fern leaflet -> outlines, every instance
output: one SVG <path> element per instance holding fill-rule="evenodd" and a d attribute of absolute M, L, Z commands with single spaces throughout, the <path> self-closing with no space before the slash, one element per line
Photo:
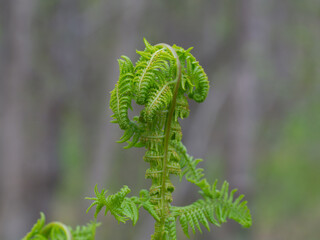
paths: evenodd
<path fill-rule="evenodd" d="M 97 185 L 94 190 L 96 195 L 96 197 L 85 198 L 90 200 L 94 200 L 87 210 L 87 212 L 94 206 L 96 206 L 95 216 L 96 218 L 98 214 L 105 206 L 105 216 L 109 210 L 111 214 L 120 222 L 125 222 L 131 218 L 134 226 L 138 218 L 138 212 L 135 204 L 130 198 L 126 198 L 126 195 L 131 192 L 128 186 L 125 186 L 120 189 L 120 191 L 115 194 L 105 197 L 107 192 L 104 188 L 100 193 L 98 190 Z"/>
<path fill-rule="evenodd" d="M 224 182 L 221 191 L 217 191 L 215 187 L 211 188 L 214 194 L 212 198 L 206 197 L 195 202 L 188 206 L 182 207 L 171 207 L 172 216 L 179 217 L 180 223 L 185 234 L 189 236 L 188 230 L 188 226 L 190 226 L 194 234 L 196 227 L 201 233 L 200 223 L 204 226 L 210 231 L 210 228 L 208 222 L 212 223 L 215 225 L 220 226 L 220 224 L 226 222 L 228 218 L 236 221 L 244 227 L 251 227 L 251 217 L 250 212 L 246 204 L 246 201 L 241 202 L 243 195 L 241 195 L 233 201 L 234 194 L 237 190 L 232 190 L 229 195 L 228 189 L 229 185 L 227 182 Z"/>

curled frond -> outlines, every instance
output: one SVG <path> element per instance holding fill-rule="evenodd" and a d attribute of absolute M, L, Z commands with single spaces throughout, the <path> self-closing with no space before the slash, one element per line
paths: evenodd
<path fill-rule="evenodd" d="M 134 70 L 133 65 L 131 61 L 128 57 L 122 56 L 123 59 L 118 60 L 119 63 L 120 73 L 119 79 L 113 90 L 111 91 L 110 106 L 114 114 L 112 117 L 115 119 L 112 122 L 119 124 L 120 128 L 124 130 L 128 128 L 130 123 L 128 116 L 128 108 L 131 107 L 132 91 L 131 93 L 132 86 L 132 82 L 134 75 Z"/>
<path fill-rule="evenodd" d="M 163 72 L 168 70 L 168 61 L 173 60 L 173 56 L 164 48 L 160 48 L 153 52 L 145 51 L 138 51 L 136 52 L 142 56 L 136 65 L 135 70 L 135 76 L 133 80 L 136 97 L 136 102 L 141 105 L 145 105 L 150 88 L 155 87 L 159 81 L 164 82 L 163 76 Z"/>
<path fill-rule="evenodd" d="M 94 240 L 95 235 L 96 227 L 100 225 L 100 223 L 92 222 L 85 226 L 77 226 L 75 230 L 72 230 L 71 228 L 60 222 L 56 221 L 45 224 L 45 215 L 41 212 L 40 214 L 41 216 L 31 230 L 22 240 L 59 240 L 57 239 L 66 240 Z"/>
<path fill-rule="evenodd" d="M 207 96 L 209 89 L 209 82 L 207 76 L 202 67 L 196 59 L 190 54 L 189 53 L 189 57 L 187 59 L 187 65 L 185 75 L 186 80 L 184 80 L 188 83 L 191 83 L 193 87 L 190 90 L 189 97 L 197 102 L 203 102 Z"/>

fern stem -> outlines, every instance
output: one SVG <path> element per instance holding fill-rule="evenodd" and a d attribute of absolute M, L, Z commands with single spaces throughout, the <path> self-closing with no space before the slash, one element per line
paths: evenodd
<path fill-rule="evenodd" d="M 55 222 L 57 221 L 49 223 L 41 230 L 41 234 L 45 236 L 48 236 L 53 228 L 58 228 L 63 231 L 66 237 L 66 240 L 72 240 L 72 235 L 68 227 L 64 224 L 60 222 Z"/>
<path fill-rule="evenodd" d="M 176 76 L 175 82 L 176 82 L 170 107 L 167 117 L 165 128 L 164 148 L 163 169 L 161 181 L 161 193 L 160 191 L 161 196 L 160 205 L 161 205 L 160 228 L 162 233 L 164 232 L 165 225 L 165 221 L 169 214 L 169 209 L 168 204 L 165 198 L 166 188 L 166 181 L 168 173 L 167 165 L 168 159 L 168 153 L 170 133 L 172 118 L 174 113 L 178 91 L 180 85 L 181 79 L 181 66 L 179 58 L 176 52 L 172 47 L 167 44 L 163 43 L 162 43 L 155 45 L 157 46 L 161 46 L 168 49 L 172 54 L 175 58 L 177 67 Z M 161 234 L 161 239 L 163 236 L 163 234 Z"/>

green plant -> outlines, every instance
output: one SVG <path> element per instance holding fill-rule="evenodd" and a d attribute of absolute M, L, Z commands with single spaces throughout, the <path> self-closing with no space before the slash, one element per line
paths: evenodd
<path fill-rule="evenodd" d="M 93 222 L 90 223 L 85 226 L 79 226 L 73 229 L 60 222 L 52 222 L 45 225 L 45 215 L 42 213 L 40 213 L 40 218 L 34 225 L 31 230 L 22 240 L 49 240 L 47 239 L 56 240 L 94 240 L 96 227 L 100 225 L 99 223 Z"/>
<path fill-rule="evenodd" d="M 120 73 L 119 80 L 111 94 L 110 107 L 114 113 L 112 122 L 117 123 L 124 133 L 119 142 L 125 142 L 129 144 L 124 148 L 137 147 L 145 147 L 147 151 L 143 159 L 151 166 L 147 170 L 145 177 L 152 180 L 152 184 L 149 190 L 141 189 L 139 197 L 126 197 L 131 190 L 125 185 L 120 191 L 107 197 L 104 189 L 100 192 L 95 188 L 96 197 L 87 198 L 94 201 L 89 208 L 96 206 L 95 217 L 105 207 L 105 213 L 110 212 L 120 223 L 130 220 L 135 224 L 140 216 L 138 210 L 142 207 L 152 215 L 155 221 L 155 231 L 151 238 L 153 240 L 176 240 L 176 223 L 178 218 L 185 234 L 189 236 L 188 228 L 190 226 L 194 234 L 196 227 L 201 232 L 200 223 L 210 231 L 209 222 L 218 226 L 229 218 L 235 220 L 244 227 L 249 227 L 251 223 L 251 216 L 242 195 L 235 199 L 233 197 L 236 190 L 229 191 L 227 182 L 223 183 L 221 190 L 216 189 L 217 181 L 211 186 L 204 176 L 202 168 L 196 168 L 201 159 L 195 159 L 187 154 L 186 148 L 181 141 L 182 137 L 181 128 L 178 120 L 188 117 L 189 111 L 187 96 L 197 102 L 205 101 L 209 88 L 209 82 L 203 69 L 190 52 L 191 48 L 186 50 L 175 45 L 159 44 L 152 46 L 145 40 L 145 51 L 137 51 L 140 57 L 135 66 L 128 57 L 124 56 L 119 60 Z M 186 180 L 194 184 L 200 188 L 201 199 L 187 206 L 181 207 L 171 206 L 174 187 L 170 180 L 171 173 L 181 177 L 185 176 Z M 127 110 L 132 109 L 131 104 L 132 100 L 145 108 L 130 121 Z"/>
<path fill-rule="evenodd" d="M 243 194 L 234 199 L 235 190 L 229 191 L 229 184 L 225 181 L 219 191 L 216 186 L 217 180 L 211 186 L 204 176 L 203 169 L 196 167 L 202 159 L 195 159 L 187 153 L 185 146 L 181 142 L 182 136 L 181 127 L 178 120 L 188 117 L 189 109 L 187 97 L 198 102 L 204 101 L 208 93 L 209 83 L 205 72 L 190 52 L 192 48 L 186 50 L 175 45 L 159 44 L 152 46 L 144 39 L 146 47 L 144 51 L 136 51 L 141 56 L 135 66 L 128 57 L 124 56 L 118 60 L 120 69 L 119 80 L 111 94 L 110 107 L 114 113 L 112 122 L 117 123 L 124 133 L 119 142 L 125 142 L 129 144 L 124 148 L 139 147 L 145 147 L 147 151 L 143 159 L 150 164 L 150 168 L 146 171 L 145 177 L 152 180 L 152 184 L 149 190 L 141 189 L 139 196 L 127 197 L 131 190 L 125 185 L 116 193 L 106 197 L 107 190 L 99 191 L 96 186 L 94 190 L 96 197 L 86 198 L 93 201 L 87 211 L 96 206 L 94 217 L 105 207 L 105 216 L 109 211 L 120 222 L 125 222 L 129 220 L 135 225 L 139 217 L 139 209 L 143 208 L 151 214 L 155 221 L 155 230 L 151 240 L 176 240 L 176 224 L 179 219 L 184 233 L 189 237 L 189 226 L 195 234 L 196 227 L 201 232 L 200 223 L 210 231 L 209 223 L 219 226 L 228 219 L 233 219 L 245 227 L 249 227 L 251 223 L 251 217 L 245 201 L 242 201 Z M 55 222 L 44 226 L 44 216 L 42 213 L 40 218 L 31 231 L 23 240 L 64 239 L 76 239 L 88 240 L 93 239 L 96 226 L 95 222 L 73 231 L 61 223 Z M 194 184 L 200 188 L 199 192 L 202 198 L 187 206 L 179 207 L 171 205 L 174 187 L 170 180 L 170 174 L 178 175 L 181 180 L 184 176 L 186 180 Z M 144 107 L 139 115 L 130 120 L 128 116 L 128 111 L 133 100 Z M 74 234 L 76 233 L 83 238 L 77 238 Z"/>

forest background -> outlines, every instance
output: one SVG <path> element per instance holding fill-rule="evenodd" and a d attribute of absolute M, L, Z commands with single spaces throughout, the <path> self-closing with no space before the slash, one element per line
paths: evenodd
<path fill-rule="evenodd" d="M 253 217 L 253 225 L 249 230 L 240 228 L 231 222 L 204 235 L 195 234 L 191 239 L 257 240 L 284 240 L 319 239 L 320 229 L 320 1 L 314 0 L 164 0 L 160 1 L 140 0 L 0 0 L 0 239 L 6 240 L 19 239 L 28 231 L 39 216 L 39 211 L 44 211 L 49 220 L 59 220 L 69 225 L 83 224 L 93 218 L 93 212 L 84 213 L 90 202 L 83 198 L 93 195 L 93 189 L 96 184 L 113 192 L 127 183 L 136 195 L 140 188 L 149 188 L 150 182 L 143 178 L 147 164 L 142 161 L 143 149 L 122 150 L 123 145 L 115 143 L 123 133 L 116 126 L 109 123 L 111 113 L 108 108 L 109 94 L 118 78 L 117 58 L 125 54 L 135 61 L 138 57 L 134 50 L 143 50 L 143 36 L 152 44 L 162 42 L 176 44 L 185 48 L 194 47 L 193 53 L 208 74 L 211 86 L 207 100 L 201 104 L 191 104 L 191 116 L 183 121 L 183 141 L 190 155 L 206 159 L 202 165 L 210 181 L 227 179 L 232 187 L 246 194 Z M 148 239 L 153 230 L 153 224 L 148 216 L 141 217 L 136 227 L 120 225 L 110 215 L 100 218 L 103 227 L 98 228 L 97 239 L 126 239 L 135 240 Z M 179 205 L 186 204 L 197 198 L 196 190 L 189 185 L 176 181 L 178 185 L 174 194 L 174 204 Z"/>

